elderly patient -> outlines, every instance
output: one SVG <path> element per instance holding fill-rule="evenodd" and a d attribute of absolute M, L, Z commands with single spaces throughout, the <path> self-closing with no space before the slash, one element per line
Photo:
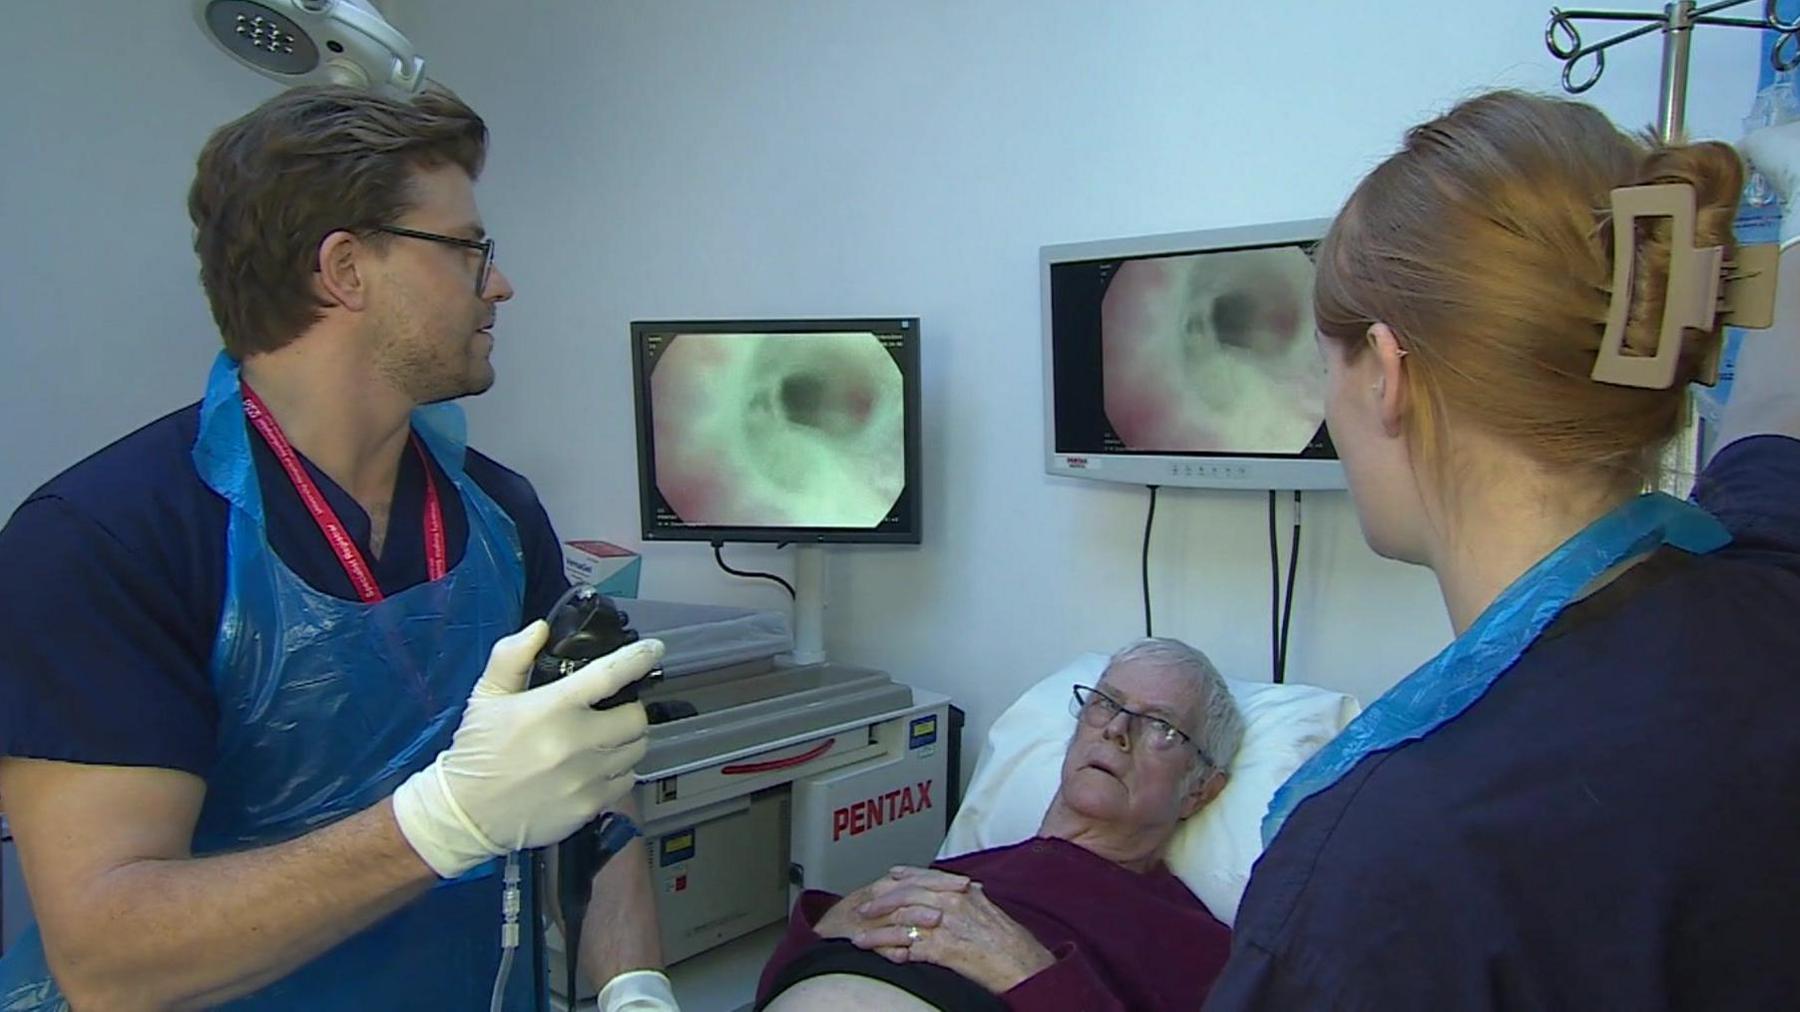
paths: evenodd
<path fill-rule="evenodd" d="M 924 869 L 901 868 L 846 897 L 818 891 L 805 892 L 792 911 L 789 931 L 762 975 L 757 1008 L 781 1012 L 826 1009 L 1028 1009 L 1197 1009 L 1227 958 L 1230 932 L 1163 864 L 1163 855 L 1178 826 L 1218 795 L 1243 734 L 1243 722 L 1220 675 L 1202 653 L 1177 640 L 1151 638 L 1113 655 L 1097 687 L 1076 686 L 1071 704 L 1079 720 L 1062 762 L 1060 786 L 1035 837 L 1019 844 L 964 855 Z"/>

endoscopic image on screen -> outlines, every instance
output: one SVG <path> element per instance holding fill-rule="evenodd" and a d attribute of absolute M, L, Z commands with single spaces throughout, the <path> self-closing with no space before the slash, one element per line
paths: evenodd
<path fill-rule="evenodd" d="M 656 490 L 682 523 L 701 526 L 874 528 L 886 518 L 905 488 L 903 373 L 879 338 L 872 333 L 808 333 L 804 334 L 686 334 L 674 336 L 658 355 L 650 376 Z"/>
<path fill-rule="evenodd" d="M 1128 449 L 1150 451 L 1297 454 L 1305 450 L 1324 420 L 1325 371 L 1313 338 L 1312 294 L 1313 264 L 1301 248 L 1283 247 L 1128 260 L 1111 277 L 1101 308 L 1102 367 L 1105 411 L 1109 424 Z"/>

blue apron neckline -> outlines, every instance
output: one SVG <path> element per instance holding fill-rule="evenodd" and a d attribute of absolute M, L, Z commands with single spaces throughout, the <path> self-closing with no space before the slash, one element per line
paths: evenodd
<path fill-rule="evenodd" d="M 203 399 L 192 455 L 201 479 L 215 492 L 262 524 L 264 515 L 259 481 L 255 480 L 254 459 L 247 431 L 241 393 L 241 363 L 220 351 L 211 366 Z M 413 408 L 409 423 L 444 472 L 466 495 L 464 466 L 467 450 L 467 420 L 462 408 L 451 401 Z"/>
<path fill-rule="evenodd" d="M 1312 756 L 1276 791 L 1262 824 L 1263 845 L 1271 843 L 1299 803 L 1333 785 L 1368 755 L 1391 750 L 1427 736 L 1478 702 L 1567 606 L 1579 598 L 1595 579 L 1619 564 L 1666 544 L 1694 554 L 1711 553 L 1731 542 L 1731 535 L 1717 519 L 1699 507 L 1659 492 L 1635 497 L 1602 516 L 1546 556 L 1502 592 L 1463 634 L 1376 700 L 1333 739 Z"/>

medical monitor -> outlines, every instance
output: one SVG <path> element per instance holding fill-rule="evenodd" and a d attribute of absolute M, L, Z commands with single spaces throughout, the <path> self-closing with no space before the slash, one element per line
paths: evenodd
<path fill-rule="evenodd" d="M 645 541 L 867 542 L 918 543 L 920 539 L 919 323 L 916 318 L 633 322 L 632 331 L 642 531 Z"/>
<path fill-rule="evenodd" d="M 1313 254 L 1330 221 L 1319 220 L 1044 247 L 1040 255 L 1046 402 L 1046 470 L 1052 474 L 1134 484 L 1249 489 L 1312 489 L 1344 487 L 1343 471 L 1324 425 L 1325 371 L 1315 343 L 1312 308 Z"/>

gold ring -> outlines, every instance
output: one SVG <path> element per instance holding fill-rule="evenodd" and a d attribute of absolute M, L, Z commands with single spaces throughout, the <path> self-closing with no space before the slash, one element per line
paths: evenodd
<path fill-rule="evenodd" d="M 922 938 L 922 932 L 919 927 L 915 926 L 909 926 L 906 933 L 910 943 L 916 943 Z"/>

